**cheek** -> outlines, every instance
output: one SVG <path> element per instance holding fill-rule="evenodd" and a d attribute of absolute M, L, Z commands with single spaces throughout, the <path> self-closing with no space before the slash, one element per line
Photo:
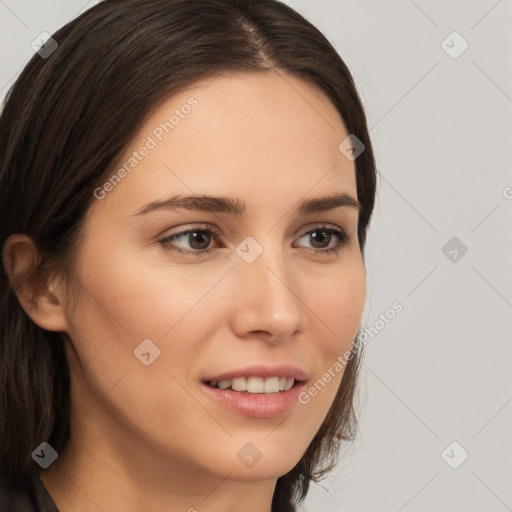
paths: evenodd
<path fill-rule="evenodd" d="M 331 356 L 338 355 L 340 351 L 350 347 L 356 336 L 362 319 L 366 297 L 366 275 L 362 261 L 355 259 L 351 264 L 340 268 L 339 273 L 333 273 L 332 277 L 324 287 L 324 293 L 316 292 L 315 297 L 315 306 L 314 311 L 323 322 L 328 333 L 325 337 L 325 352 Z"/>
<path fill-rule="evenodd" d="M 85 384 L 97 398 L 109 392 L 109 406 L 124 408 L 124 404 L 138 404 L 139 411 L 123 411 L 127 415 L 133 415 L 142 425 L 150 418 L 158 423 L 162 397 L 173 402 L 173 411 L 185 414 L 186 404 L 190 405 L 189 397 L 180 385 L 189 386 L 188 378 L 183 369 L 193 369 L 200 349 L 210 328 L 219 318 L 219 302 L 215 293 L 215 286 L 228 269 L 218 265 L 206 271 L 190 264 L 186 270 L 175 266 L 150 265 L 132 253 L 102 249 L 108 245 L 90 244 L 82 254 L 81 263 L 76 269 L 79 284 L 79 297 L 70 323 L 72 327 L 70 335 L 81 363 L 75 367 L 77 372 L 83 371 Z M 143 341 L 150 339 L 152 344 L 150 357 L 159 354 L 147 367 L 134 354 Z M 115 384 L 116 390 L 110 393 Z M 117 385 L 120 378 L 124 381 Z"/>
<path fill-rule="evenodd" d="M 86 414 L 97 402 L 100 397 L 106 397 L 88 418 L 92 421 L 102 417 L 100 409 L 107 410 L 121 423 L 148 434 L 155 440 L 183 439 L 182 444 L 192 443 L 193 436 L 206 436 L 201 428 L 184 436 L 183 418 L 188 418 L 196 425 L 204 425 L 208 419 L 188 391 L 195 392 L 186 371 L 194 368 L 199 350 L 205 339 L 205 333 L 218 317 L 219 303 L 216 299 L 214 288 L 227 270 L 218 265 L 207 271 L 189 266 L 186 272 L 174 267 L 151 266 L 129 253 L 101 253 L 101 246 L 94 251 L 83 253 L 82 263 L 77 269 L 77 277 L 80 283 L 80 294 L 71 323 L 72 327 L 71 338 L 77 350 L 80 364 L 74 364 L 72 370 L 77 376 L 79 395 L 75 396 L 79 417 Z M 151 364 L 146 366 L 135 356 L 134 351 L 147 338 L 161 351 Z"/>
<path fill-rule="evenodd" d="M 147 260 L 133 253 L 127 252 L 111 252 L 102 254 L 101 249 L 92 247 L 88 254 L 84 252 L 82 260 L 84 264 L 79 268 L 79 277 L 83 290 L 87 291 L 84 301 L 77 310 L 87 311 L 91 316 L 80 327 L 89 329 L 94 326 L 114 345 L 124 350 L 127 344 L 131 349 L 129 353 L 145 338 L 162 341 L 172 337 L 173 331 L 177 331 L 182 323 L 190 323 L 190 318 L 194 317 L 194 310 L 225 273 L 226 269 L 218 266 L 212 267 L 207 271 L 202 270 L 200 265 L 181 270 L 178 265 L 149 265 Z"/>
<path fill-rule="evenodd" d="M 334 274 L 323 294 L 315 293 L 314 297 L 315 301 L 314 313 L 318 316 L 318 331 L 324 334 L 315 338 L 315 346 L 311 348 L 315 353 L 316 360 L 314 376 L 299 398 L 300 403 L 311 408 L 312 415 L 322 419 L 327 413 L 335 397 L 341 382 L 349 357 L 351 348 L 359 330 L 364 308 L 366 296 L 366 275 L 362 260 L 353 259 L 350 265 L 340 266 L 339 272 Z"/>
<path fill-rule="evenodd" d="M 124 403 L 145 402 L 143 395 L 151 396 L 156 386 L 167 386 L 168 396 L 175 391 L 166 368 L 173 372 L 177 364 L 189 369 L 196 355 L 195 346 L 202 337 L 201 325 L 207 324 L 209 320 L 205 315 L 215 315 L 214 303 L 206 301 L 208 308 L 201 307 L 202 298 L 207 290 L 214 286 L 223 274 L 223 269 L 212 269 L 212 272 L 193 275 L 173 269 L 151 266 L 132 253 L 112 250 L 107 244 L 95 244 L 90 241 L 82 253 L 76 272 L 76 281 L 78 285 L 78 298 L 70 320 L 71 330 L 69 334 L 78 354 L 79 362 L 75 367 L 77 374 L 83 371 L 83 380 L 96 396 L 103 396 L 127 371 L 131 372 L 127 380 L 138 385 L 130 385 L 130 395 L 123 396 Z M 146 339 L 150 339 L 161 353 L 150 366 L 146 366 L 135 356 L 134 351 Z M 197 323 L 198 310 L 205 319 Z"/>

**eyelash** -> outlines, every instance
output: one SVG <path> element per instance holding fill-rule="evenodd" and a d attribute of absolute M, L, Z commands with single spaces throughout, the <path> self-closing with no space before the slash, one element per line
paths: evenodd
<path fill-rule="evenodd" d="M 203 226 L 195 226 L 191 228 L 164 238 L 158 241 L 162 246 L 168 250 L 172 250 L 183 254 L 199 256 L 210 253 L 213 249 L 207 249 L 192 251 L 184 250 L 178 247 L 173 247 L 166 245 L 170 242 L 180 238 L 187 234 L 194 232 L 206 232 L 213 236 L 214 240 L 217 241 L 220 236 L 219 231 L 211 225 Z M 350 238 L 343 230 L 323 225 L 319 225 L 305 232 L 300 238 L 320 230 L 338 237 L 339 242 L 336 247 L 328 249 L 315 249 L 310 252 L 319 253 L 329 253 L 334 254 L 338 253 L 350 242 Z"/>

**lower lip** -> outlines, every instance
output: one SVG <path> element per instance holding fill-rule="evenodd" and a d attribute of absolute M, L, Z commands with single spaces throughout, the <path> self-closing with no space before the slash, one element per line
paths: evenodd
<path fill-rule="evenodd" d="M 268 394 L 260 393 L 256 394 L 243 392 L 237 392 L 229 389 L 223 390 L 219 388 L 214 388 L 204 383 L 202 384 L 202 388 L 207 395 L 234 411 L 250 417 L 268 419 L 277 417 L 289 411 L 298 401 L 298 396 L 306 384 L 303 382 L 296 382 L 293 387 L 286 391 Z"/>

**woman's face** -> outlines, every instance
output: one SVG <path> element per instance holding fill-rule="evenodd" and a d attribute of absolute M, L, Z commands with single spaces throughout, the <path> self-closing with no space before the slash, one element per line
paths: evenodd
<path fill-rule="evenodd" d="M 357 237 L 358 211 L 345 197 L 344 204 L 326 209 L 299 209 L 303 202 L 343 194 L 357 200 L 355 164 L 337 148 L 349 135 L 336 109 L 318 89 L 291 76 L 274 73 L 221 77 L 199 83 L 172 97 L 152 113 L 116 166 L 116 177 L 99 190 L 88 213 L 84 235 L 72 272 L 78 295 L 65 309 L 72 346 L 67 347 L 72 379 L 72 428 L 76 436 L 90 428 L 128 461 L 142 465 L 151 460 L 170 465 L 237 480 L 261 480 L 285 474 L 298 462 L 322 423 L 335 397 L 344 371 L 335 363 L 352 345 L 362 317 L 366 287 L 365 272 Z M 211 380 L 243 390 L 243 376 L 254 393 L 211 387 Z M 171 208 L 170 201 L 183 200 L 181 208 Z M 295 377 L 292 389 L 276 392 L 284 382 L 287 388 Z M 320 380 L 316 393 L 307 391 Z"/>

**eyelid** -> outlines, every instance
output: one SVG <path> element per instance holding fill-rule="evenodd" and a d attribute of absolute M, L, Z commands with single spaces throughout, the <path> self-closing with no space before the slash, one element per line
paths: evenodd
<path fill-rule="evenodd" d="M 158 241 L 168 240 L 174 238 L 178 238 L 190 232 L 199 231 L 211 232 L 211 234 L 217 236 L 221 236 L 220 232 L 214 225 L 206 223 L 205 224 L 200 223 L 196 224 L 193 224 L 189 227 L 187 227 L 175 233 L 172 233 L 168 235 L 161 235 Z M 168 230 L 164 231 L 165 234 Z"/>
<path fill-rule="evenodd" d="M 297 240 L 306 236 L 312 232 L 318 231 L 324 229 L 332 235 L 333 234 L 338 237 L 339 241 L 337 246 L 333 248 L 327 249 L 311 249 L 308 251 L 315 254 L 328 253 L 335 253 L 339 252 L 347 245 L 352 241 L 352 237 L 343 227 L 328 223 L 321 223 L 317 224 L 313 224 L 310 228 L 303 228 L 302 234 L 298 236 Z"/>
<path fill-rule="evenodd" d="M 352 236 L 343 227 L 326 222 L 319 222 L 315 223 L 310 223 L 310 225 L 302 228 L 293 235 L 298 239 L 302 238 L 312 232 L 323 229 L 332 230 L 331 234 L 338 237 L 339 242 L 337 246 L 329 249 L 311 249 L 307 251 L 315 254 L 328 253 L 337 253 L 352 240 Z M 217 243 L 222 234 L 214 225 L 205 223 L 206 224 L 195 224 L 178 232 L 162 237 L 157 241 L 162 245 L 170 240 L 180 238 L 194 231 L 202 231 L 210 233 Z M 210 253 L 213 248 L 197 250 L 187 250 L 175 248 L 170 248 L 167 250 L 171 250 L 188 255 L 200 255 Z"/>

